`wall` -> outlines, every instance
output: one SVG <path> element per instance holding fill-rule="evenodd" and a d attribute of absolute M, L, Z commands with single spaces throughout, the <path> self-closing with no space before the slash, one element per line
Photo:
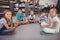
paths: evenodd
<path fill-rule="evenodd" d="M 50 5 L 55 5 L 56 7 L 57 3 L 58 0 L 39 0 L 39 5 L 47 5 L 45 4 Z"/>

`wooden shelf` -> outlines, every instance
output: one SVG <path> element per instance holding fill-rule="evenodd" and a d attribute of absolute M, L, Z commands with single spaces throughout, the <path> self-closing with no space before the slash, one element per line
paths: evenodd
<path fill-rule="evenodd" d="M 0 6 L 2 8 L 11 8 L 8 6 Z"/>

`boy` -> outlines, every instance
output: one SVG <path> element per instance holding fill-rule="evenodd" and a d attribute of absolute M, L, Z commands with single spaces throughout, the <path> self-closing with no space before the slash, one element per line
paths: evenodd
<path fill-rule="evenodd" d="M 47 25 L 46 20 L 47 22 L 47 17 L 45 12 L 42 12 L 40 18 L 39 19 L 39 23 L 41 23 L 41 26 Z"/>
<path fill-rule="evenodd" d="M 16 16 L 16 24 L 18 24 L 18 25 L 27 23 L 29 21 L 25 18 L 25 14 L 23 12 L 22 14 L 22 9 L 20 8 L 17 13 Z"/>

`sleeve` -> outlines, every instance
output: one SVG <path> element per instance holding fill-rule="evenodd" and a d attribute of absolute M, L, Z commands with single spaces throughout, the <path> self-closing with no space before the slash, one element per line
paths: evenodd
<path fill-rule="evenodd" d="M 45 16 L 45 20 L 47 21 L 47 16 Z"/>
<path fill-rule="evenodd" d="M 3 17 L 0 21 L 2 22 L 0 23 L 4 23 L 2 24 L 6 23 L 5 17 L 4 19 Z"/>
<path fill-rule="evenodd" d="M 41 19 L 42 19 L 42 16 L 38 17 Z"/>
<path fill-rule="evenodd" d="M 24 19 L 26 17 L 24 12 L 22 15 L 22 19 Z"/>
<path fill-rule="evenodd" d="M 1 18 L 3 19 L 0 19 L 0 30 L 3 26 L 4 22 L 6 22 L 5 19 Z"/>
<path fill-rule="evenodd" d="M 25 13 L 24 12 L 24 17 L 26 17 Z"/>
<path fill-rule="evenodd" d="M 58 17 L 56 17 L 52 20 L 55 22 L 59 22 L 60 20 Z"/>
<path fill-rule="evenodd" d="M 20 19 L 18 12 L 15 17 L 16 17 L 17 20 L 21 20 Z"/>
<path fill-rule="evenodd" d="M 36 18 L 34 14 L 34 20 Z"/>
<path fill-rule="evenodd" d="M 18 14 L 16 14 L 16 18 L 18 18 Z"/>
<path fill-rule="evenodd" d="M 30 19 L 31 15 L 30 16 L 29 14 L 28 19 Z"/>
<path fill-rule="evenodd" d="M 44 17 L 47 19 L 47 16 Z"/>
<path fill-rule="evenodd" d="M 15 23 L 16 19 L 17 18 L 12 18 L 12 22 Z"/>

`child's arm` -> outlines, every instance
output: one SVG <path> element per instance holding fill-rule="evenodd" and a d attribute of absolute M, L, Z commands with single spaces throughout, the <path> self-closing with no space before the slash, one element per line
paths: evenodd
<path fill-rule="evenodd" d="M 52 27 L 48 27 L 51 26 L 51 24 L 50 23 L 44 27 L 53 28 L 55 28 L 57 26 L 57 22 L 54 22 L 52 23 Z"/>
<path fill-rule="evenodd" d="M 4 25 L 8 30 L 10 28 L 7 23 L 4 23 Z"/>
<path fill-rule="evenodd" d="M 15 23 L 11 23 L 11 28 L 16 28 L 16 27 Z"/>
<path fill-rule="evenodd" d="M 6 22 L 5 18 L 0 19 L 3 20 L 3 24 L 7 29 L 11 28 L 8 26 L 7 20 Z"/>
<path fill-rule="evenodd" d="M 24 12 L 22 18 L 25 18 L 26 16 Z"/>
<path fill-rule="evenodd" d="M 53 22 L 52 27 L 53 28 L 55 28 L 57 26 L 57 22 Z"/>
<path fill-rule="evenodd" d="M 60 19 L 57 17 L 56 17 L 53 19 L 52 28 L 55 28 L 59 22 Z"/>

